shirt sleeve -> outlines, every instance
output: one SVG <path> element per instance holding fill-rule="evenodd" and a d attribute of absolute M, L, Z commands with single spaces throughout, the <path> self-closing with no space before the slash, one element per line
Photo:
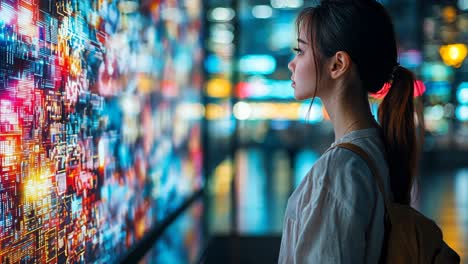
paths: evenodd
<path fill-rule="evenodd" d="M 326 186 L 319 189 L 315 189 L 312 195 L 309 208 L 303 212 L 298 230 L 298 238 L 296 246 L 293 252 L 294 263 L 365 263 L 365 232 L 366 234 L 364 220 L 360 214 L 356 212 L 341 199 L 337 199 L 336 195 Z"/>

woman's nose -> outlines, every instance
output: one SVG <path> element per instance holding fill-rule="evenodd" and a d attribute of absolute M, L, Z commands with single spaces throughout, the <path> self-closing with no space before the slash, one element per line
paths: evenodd
<path fill-rule="evenodd" d="M 294 63 L 294 60 L 293 60 L 289 62 L 288 64 L 288 68 L 292 73 L 294 70 L 294 65 L 295 67 Z"/>

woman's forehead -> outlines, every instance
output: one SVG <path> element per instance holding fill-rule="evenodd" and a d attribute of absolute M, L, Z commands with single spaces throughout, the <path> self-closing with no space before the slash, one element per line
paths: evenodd
<path fill-rule="evenodd" d="M 299 28 L 298 37 L 298 38 L 302 39 L 304 41 L 309 42 L 308 39 L 309 41 L 308 33 L 309 29 L 308 28 L 305 24 L 304 22 L 302 23 L 301 24 Z"/>

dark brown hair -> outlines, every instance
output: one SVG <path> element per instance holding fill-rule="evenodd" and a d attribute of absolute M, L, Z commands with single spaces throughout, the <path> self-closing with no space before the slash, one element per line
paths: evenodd
<path fill-rule="evenodd" d="M 334 55 L 339 51 L 347 52 L 356 66 L 364 89 L 368 92 L 375 93 L 380 90 L 386 81 L 391 81 L 391 88 L 379 106 L 378 115 L 382 131 L 389 171 L 391 178 L 391 189 L 396 203 L 409 204 L 411 199 L 411 190 L 415 176 L 417 159 L 413 96 L 414 90 L 414 74 L 398 64 L 397 47 L 393 24 L 388 13 L 382 5 L 374 0 L 323 0 L 319 5 L 303 9 L 296 20 L 296 25 L 298 32 L 302 29 L 307 31 L 308 40 L 311 44 L 316 67 L 316 75 L 320 76 L 320 67 L 324 58 L 328 58 Z"/>

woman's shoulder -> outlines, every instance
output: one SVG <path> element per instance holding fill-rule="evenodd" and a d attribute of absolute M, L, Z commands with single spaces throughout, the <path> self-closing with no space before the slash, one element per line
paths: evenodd
<path fill-rule="evenodd" d="M 321 168 L 322 171 L 327 172 L 320 175 L 324 178 L 322 180 L 324 184 L 328 184 L 332 181 L 342 180 L 346 182 L 353 182 L 357 180 L 362 180 L 363 176 L 367 180 L 369 175 L 372 176 L 370 169 L 365 160 L 353 152 L 347 149 L 338 147 L 333 147 L 321 156 L 316 165 Z"/>
<path fill-rule="evenodd" d="M 385 150 L 383 141 L 377 129 L 366 129 L 364 130 L 356 131 L 333 143 L 329 149 L 322 155 L 323 161 L 331 170 L 343 171 L 348 172 L 352 169 L 359 172 L 363 172 L 367 174 L 371 173 L 369 166 L 363 158 L 357 154 L 347 149 L 339 147 L 338 144 L 343 143 L 351 143 L 358 146 L 363 149 L 377 166 L 380 173 L 384 173 L 388 167 L 385 158 Z"/>
<path fill-rule="evenodd" d="M 352 210 L 364 213 L 375 200 L 378 193 L 377 185 L 370 169 L 366 161 L 350 150 L 338 147 L 334 147 L 322 155 L 317 164 L 317 171 L 314 169 L 311 177 L 316 177 L 324 188 L 327 188 L 338 200 L 342 200 Z M 380 159 L 379 150 L 377 146 L 373 146 L 367 142 L 357 140 L 351 143 L 361 146 L 371 156 L 379 162 L 385 162 Z M 385 170 L 385 166 L 380 166 L 379 170 Z"/>
<path fill-rule="evenodd" d="M 299 207 L 306 207 L 314 200 L 314 196 L 320 195 L 322 193 L 330 193 L 331 197 L 337 202 L 341 203 L 350 210 L 355 210 L 358 212 L 368 211 L 369 206 L 372 206 L 375 201 L 378 194 L 378 189 L 370 169 L 367 164 L 361 157 L 347 149 L 336 147 L 336 144 L 332 144 L 331 148 L 324 152 L 321 156 L 315 163 L 291 196 L 289 202 Z M 362 137 L 362 132 L 360 137 L 349 137 L 344 139 L 339 142 L 349 142 L 357 145 L 364 149 L 378 164 L 379 170 L 383 177 L 387 177 L 387 169 L 383 154 L 383 146 L 379 139 L 372 136 L 367 137 Z"/>

